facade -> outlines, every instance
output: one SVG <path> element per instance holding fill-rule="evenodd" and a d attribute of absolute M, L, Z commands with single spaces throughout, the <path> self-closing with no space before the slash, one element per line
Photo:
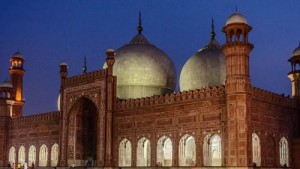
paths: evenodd
<path fill-rule="evenodd" d="M 181 72 L 180 81 L 181 92 L 175 92 L 176 72 L 173 62 L 163 51 L 150 43 L 142 33 L 141 17 L 138 28 L 138 33 L 130 42 L 115 52 L 110 48 L 106 53 L 106 62 L 103 69 L 88 73 L 85 68 L 83 73 L 72 77 L 68 77 L 68 67 L 66 63 L 60 64 L 60 72 L 61 82 L 59 111 L 27 116 L 22 116 L 22 107 L 25 101 L 22 99 L 24 67 L 24 57 L 18 52 L 12 56 L 10 69 L 10 81 L 4 81 L 0 86 L 0 167 L 19 162 L 22 166 L 25 161 L 31 166 L 58 166 L 62 167 L 71 166 L 125 167 L 192 166 L 199 167 L 210 166 L 233 167 L 278 167 L 285 166 L 295 168 L 300 168 L 300 137 L 299 132 L 300 92 L 300 47 L 295 49 L 289 61 L 292 66 L 292 71 L 288 75 L 292 84 L 292 97 L 281 95 L 251 86 L 249 70 L 250 53 L 254 45 L 247 40 L 250 35 L 251 28 L 242 14 L 236 12 L 228 18 L 223 30 L 227 41 L 222 46 L 216 41 L 213 23 L 210 42 L 189 59 Z"/>

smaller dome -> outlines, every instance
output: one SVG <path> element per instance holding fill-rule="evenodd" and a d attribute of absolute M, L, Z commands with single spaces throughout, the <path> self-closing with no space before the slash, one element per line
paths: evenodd
<path fill-rule="evenodd" d="M 247 19 L 241 14 L 237 12 L 235 12 L 227 19 L 226 24 L 226 25 L 234 23 L 241 23 L 248 24 Z"/>
<path fill-rule="evenodd" d="M 23 58 L 22 54 L 18 51 L 14 53 L 12 57 L 13 58 L 19 58 L 23 59 Z"/>
<path fill-rule="evenodd" d="M 107 49 L 107 52 L 113 52 L 115 51 L 111 48 Z"/>
<path fill-rule="evenodd" d="M 0 85 L 0 88 L 13 88 L 12 84 L 10 82 L 6 80 L 7 81 L 3 81 Z"/>
<path fill-rule="evenodd" d="M 300 43 L 299 46 L 295 49 L 294 50 L 292 56 L 299 56 L 300 54 Z"/>
<path fill-rule="evenodd" d="M 62 62 L 61 64 L 60 62 L 60 66 L 67 66 L 67 63 L 66 62 Z"/>
<path fill-rule="evenodd" d="M 219 43 L 215 39 L 211 39 L 207 45 L 191 57 L 189 59 L 184 65 L 181 71 L 180 78 L 179 83 L 180 81 L 180 90 L 185 91 L 203 88 L 203 87 L 225 85 L 226 70 L 225 59 L 223 52 L 221 51 Z"/>

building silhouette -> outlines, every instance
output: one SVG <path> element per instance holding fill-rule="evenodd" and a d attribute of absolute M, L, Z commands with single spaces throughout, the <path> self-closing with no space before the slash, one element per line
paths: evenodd
<path fill-rule="evenodd" d="M 11 65 L 9 69 L 10 79 L 0 84 L 0 166 L 5 166 L 9 163 L 14 164 L 28 162 L 29 166 L 66 166 L 131 167 L 146 166 L 150 167 L 165 166 L 193 166 L 200 167 L 204 166 L 275 167 L 285 166 L 295 168 L 300 168 L 300 148 L 299 123 L 300 101 L 300 46 L 294 50 L 289 60 L 293 69 L 287 74 L 291 81 L 292 97 L 274 93 L 252 86 L 249 71 L 249 61 L 254 45 L 248 40 L 252 28 L 242 14 L 234 12 L 227 20 L 222 30 L 226 38 L 226 42 L 222 45 L 216 40 L 213 21 L 209 41 L 206 46 L 195 53 L 185 64 L 181 71 L 180 78 L 180 92 L 175 92 L 176 80 L 176 72 L 174 64 L 168 55 L 147 40 L 143 33 L 142 21 L 140 15 L 137 35 L 127 44 L 115 51 L 109 48 L 106 53 L 106 60 L 102 69 L 88 73 L 85 63 L 83 67 L 83 73 L 72 77 L 68 76 L 68 63 L 61 63 L 59 72 L 61 80 L 59 103 L 59 111 L 27 116 L 22 116 L 22 108 L 25 102 L 22 97 L 24 68 L 24 58 L 20 52 L 15 52 L 10 61 Z"/>

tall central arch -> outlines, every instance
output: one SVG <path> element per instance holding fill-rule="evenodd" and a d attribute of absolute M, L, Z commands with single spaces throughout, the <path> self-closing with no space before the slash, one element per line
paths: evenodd
<path fill-rule="evenodd" d="M 77 166 L 83 166 L 87 165 L 92 166 L 96 165 L 97 153 L 97 125 L 99 117 L 98 118 L 97 108 L 94 103 L 90 100 L 86 98 L 82 97 L 77 101 L 75 103 L 72 107 L 68 117 L 68 164 L 70 165 L 74 164 Z"/>

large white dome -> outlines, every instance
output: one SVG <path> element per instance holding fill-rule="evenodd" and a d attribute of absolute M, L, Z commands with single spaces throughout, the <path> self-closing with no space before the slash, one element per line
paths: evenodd
<path fill-rule="evenodd" d="M 122 98 L 120 99 L 138 98 L 164 94 L 175 90 L 176 82 L 176 70 L 174 64 L 171 60 L 168 55 L 158 48 L 150 43 L 143 35 L 139 32 L 129 43 L 120 48 L 116 50 L 115 63 L 113 69 L 113 73 L 117 78 L 117 97 Z"/>

